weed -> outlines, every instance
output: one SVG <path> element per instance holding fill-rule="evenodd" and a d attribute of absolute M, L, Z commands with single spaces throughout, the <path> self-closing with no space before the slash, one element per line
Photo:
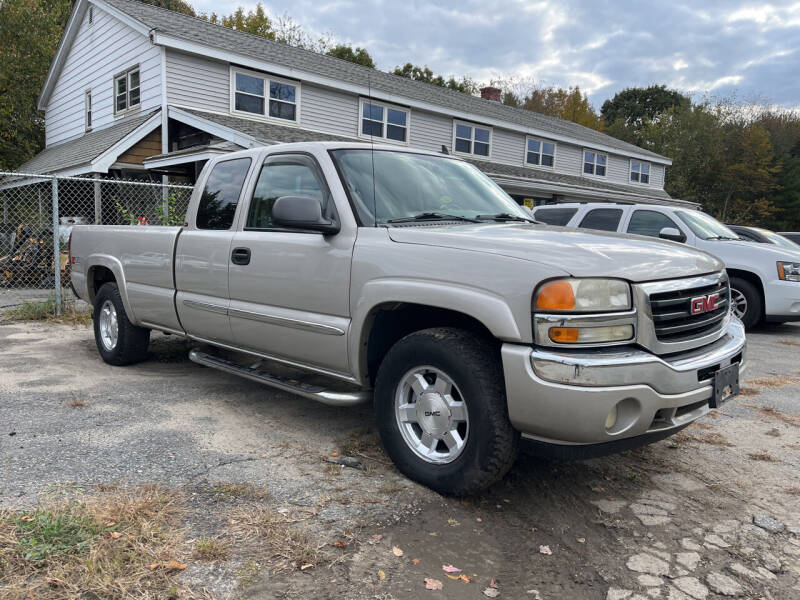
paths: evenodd
<path fill-rule="evenodd" d="M 56 313 L 57 304 L 54 297 L 46 300 L 37 302 L 23 301 L 23 304 L 7 311 L 2 315 L 5 320 L 18 321 L 45 321 L 51 323 L 58 323 L 74 325 L 87 325 L 91 323 L 91 310 L 87 312 L 78 310 L 74 302 L 67 299 L 62 299 L 62 313 L 59 317 Z"/>
<path fill-rule="evenodd" d="M 773 389 L 780 388 L 800 383 L 800 377 L 787 376 L 783 375 L 781 376 L 772 376 L 762 377 L 746 381 L 747 384 L 766 389 Z"/>
<path fill-rule="evenodd" d="M 240 499 L 263 500 L 269 497 L 269 492 L 266 488 L 259 487 L 249 483 L 233 483 L 228 482 L 218 484 L 212 487 L 211 492 L 216 499 Z"/>
<path fill-rule="evenodd" d="M 405 489 L 401 485 L 395 482 L 386 482 L 377 489 L 378 493 L 386 495 L 391 495 L 399 493 Z"/>
<path fill-rule="evenodd" d="M 750 397 L 760 394 L 759 390 L 749 387 L 741 386 L 739 391 L 739 395 L 743 397 Z"/>
<path fill-rule="evenodd" d="M 67 402 L 66 405 L 71 408 L 82 408 L 87 406 L 87 401 L 74 397 L 73 399 Z"/>
<path fill-rule="evenodd" d="M 213 562 L 225 560 L 228 555 L 228 546 L 226 542 L 218 538 L 206 538 L 195 541 L 193 552 L 193 557 L 199 560 L 209 562 Z"/>
<path fill-rule="evenodd" d="M 698 434 L 690 437 L 701 443 L 724 447 L 731 447 L 733 446 L 721 433 L 707 433 L 703 434 Z"/>
<path fill-rule="evenodd" d="M 784 413 L 774 408 L 746 403 L 742 403 L 742 405 L 751 408 L 757 409 L 762 416 L 768 417 L 779 420 L 787 424 L 794 426 L 800 426 L 800 416 Z"/>
<path fill-rule="evenodd" d="M 255 560 L 249 560 L 242 565 L 237 571 L 238 584 L 241 589 L 245 589 L 254 585 L 258 582 L 258 575 L 260 571 L 260 566 Z"/>
<path fill-rule="evenodd" d="M 348 433 L 347 438 L 339 445 L 339 451 L 342 456 L 357 456 L 375 452 L 380 450 L 381 446 L 378 436 L 374 431 L 363 429 L 357 429 Z"/>
<path fill-rule="evenodd" d="M 765 450 L 762 450 L 757 452 L 752 453 L 748 453 L 748 457 L 752 460 L 758 461 L 773 462 L 778 462 L 778 459 L 774 457 Z"/>

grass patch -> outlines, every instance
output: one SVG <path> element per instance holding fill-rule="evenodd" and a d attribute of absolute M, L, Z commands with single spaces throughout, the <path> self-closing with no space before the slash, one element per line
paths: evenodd
<path fill-rule="evenodd" d="M 748 453 L 748 458 L 755 461 L 778 462 L 778 459 L 774 457 L 765 450 L 762 450 L 757 452 L 752 453 Z"/>
<path fill-rule="evenodd" d="M 348 433 L 347 437 L 343 440 L 339 446 L 339 453 L 343 456 L 361 456 L 379 453 L 382 447 L 377 433 L 371 430 L 361 429 L 357 429 Z"/>
<path fill-rule="evenodd" d="M 775 419 L 796 427 L 800 427 L 800 416 L 791 414 L 784 413 L 774 408 L 747 403 L 743 403 L 741 405 L 758 410 L 759 414 L 763 416 Z"/>
<path fill-rule="evenodd" d="M 35 302 L 25 301 L 19 306 L 6 311 L 3 315 L 3 320 L 20 321 L 41 321 L 74 325 L 89 325 L 92 319 L 91 311 L 81 311 L 76 308 L 74 301 L 62 298 L 62 312 L 60 316 L 56 314 L 57 304 L 55 298 L 51 298 L 44 301 Z"/>
<path fill-rule="evenodd" d="M 788 341 L 784 340 L 782 341 L 778 341 L 777 343 L 782 345 L 793 346 L 800 346 L 800 343 L 792 341 Z"/>
<path fill-rule="evenodd" d="M 759 390 L 750 387 L 742 386 L 739 391 L 739 395 L 743 397 L 750 397 L 758 395 L 760 393 Z"/>
<path fill-rule="evenodd" d="M 217 500 L 229 499 L 263 500 L 269 498 L 270 494 L 267 489 L 247 483 L 233 483 L 227 482 L 215 485 L 211 488 L 211 492 Z"/>
<path fill-rule="evenodd" d="M 110 486 L 96 496 L 81 500 L 45 505 L 26 513 L 0 512 L 0 581 L 4 587 L 0 596 L 7 598 L 34 598 L 44 600 L 76 600 L 86 598 L 177 598 L 190 596 L 190 592 L 176 582 L 173 575 L 184 566 L 177 561 L 183 541 L 182 533 L 174 521 L 180 513 L 180 498 L 174 493 L 151 486 L 128 488 Z"/>
<path fill-rule="evenodd" d="M 192 555 L 195 559 L 207 562 L 212 562 L 223 561 L 227 559 L 229 549 L 226 542 L 218 538 L 206 538 L 195 541 Z"/>
<path fill-rule="evenodd" d="M 745 383 L 749 385 L 756 386 L 757 388 L 770 389 L 775 389 L 797 384 L 800 383 L 800 377 L 782 375 L 780 376 L 775 376 L 763 377 L 747 380 Z"/>
<path fill-rule="evenodd" d="M 695 433 L 681 432 L 675 436 L 681 440 L 687 442 L 692 441 L 705 444 L 714 445 L 720 447 L 731 447 L 733 446 L 722 434 L 714 432 L 706 433 Z"/>

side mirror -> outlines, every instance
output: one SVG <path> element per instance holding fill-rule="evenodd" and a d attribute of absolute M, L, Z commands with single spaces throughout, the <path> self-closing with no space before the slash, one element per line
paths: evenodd
<path fill-rule="evenodd" d="M 339 224 L 323 218 L 320 203 L 317 199 L 299 196 L 285 196 L 277 199 L 272 208 L 272 219 L 275 225 L 282 227 L 315 231 L 328 235 L 338 233 L 340 229 Z"/>
<path fill-rule="evenodd" d="M 660 230 L 658 238 L 683 243 L 686 241 L 686 236 L 681 231 L 676 228 L 672 227 L 665 227 Z"/>

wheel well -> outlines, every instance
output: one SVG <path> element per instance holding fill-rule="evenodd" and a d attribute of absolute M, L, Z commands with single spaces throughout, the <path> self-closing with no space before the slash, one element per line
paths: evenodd
<path fill-rule="evenodd" d="M 759 276 L 751 272 L 737 269 L 727 269 L 728 276 L 732 278 L 734 277 L 745 280 L 752 284 L 758 290 L 762 306 L 762 316 L 766 306 L 763 284 Z"/>
<path fill-rule="evenodd" d="M 416 331 L 437 327 L 452 327 L 471 331 L 489 340 L 495 345 L 499 357 L 500 344 L 483 323 L 469 315 L 449 309 L 409 303 L 392 303 L 378 306 L 371 311 L 365 326 L 369 333 L 365 340 L 362 367 L 367 367 L 365 372 L 373 385 L 379 367 L 385 356 L 394 344 L 407 335 Z"/>
<path fill-rule="evenodd" d="M 104 283 L 111 282 L 116 283 L 116 279 L 113 273 L 109 268 L 102 266 L 96 266 L 91 268 L 88 279 L 88 289 L 90 300 L 93 304 L 96 293 Z"/>

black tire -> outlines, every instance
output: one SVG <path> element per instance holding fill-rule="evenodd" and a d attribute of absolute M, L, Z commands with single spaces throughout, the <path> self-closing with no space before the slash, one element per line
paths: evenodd
<path fill-rule="evenodd" d="M 761 322 L 763 314 L 763 305 L 760 293 L 756 287 L 747 280 L 735 277 L 730 278 L 731 296 L 732 304 L 735 304 L 734 300 L 737 292 L 743 296 L 747 303 L 747 308 L 743 315 L 740 317 L 747 331 Z"/>
<path fill-rule="evenodd" d="M 375 407 L 379 432 L 387 452 L 399 470 L 408 477 L 442 494 L 461 496 L 481 491 L 501 479 L 511 467 L 517 455 L 520 435 L 509 422 L 503 374 L 499 357 L 493 347 L 493 341 L 465 330 L 450 328 L 434 328 L 409 334 L 394 345 L 381 363 L 375 384 Z M 395 414 L 395 391 L 403 378 L 412 368 L 429 366 L 440 370 L 450 378 L 458 389 L 466 405 L 470 428 L 462 452 L 451 462 L 440 464 L 431 463 L 418 456 L 405 441 Z"/>
<path fill-rule="evenodd" d="M 102 358 L 106 363 L 117 366 L 123 366 L 143 361 L 147 358 L 150 333 L 150 329 L 138 327 L 130 323 L 121 298 L 117 284 L 109 282 L 102 285 L 95 297 L 93 312 L 94 332 L 97 348 Z M 106 302 L 110 302 L 115 310 L 117 319 L 117 334 L 116 343 L 109 347 L 103 340 L 101 334 L 101 312 Z"/>

